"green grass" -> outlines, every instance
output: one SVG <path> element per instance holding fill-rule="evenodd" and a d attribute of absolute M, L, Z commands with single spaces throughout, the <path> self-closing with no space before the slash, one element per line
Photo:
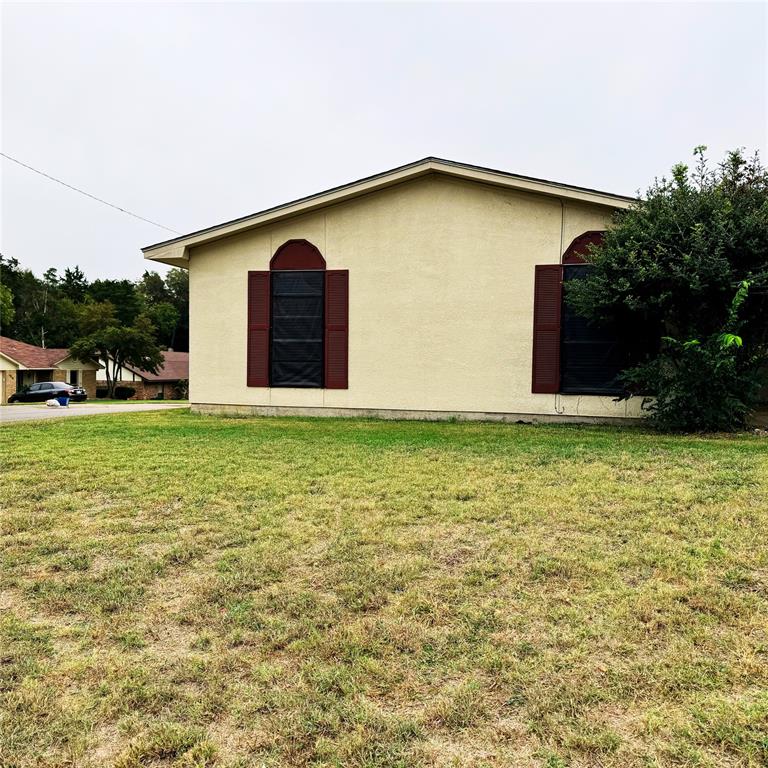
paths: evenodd
<path fill-rule="evenodd" d="M 1 433 L 0 766 L 69 766 L 255 766 L 516 766 L 764 766 L 768 758 L 768 440 L 755 437 L 661 437 L 635 430 L 584 427 L 282 419 L 226 420 L 169 411 L 12 425 Z"/>
<path fill-rule="evenodd" d="M 99 398 L 97 399 L 89 399 L 86 403 L 105 404 L 143 403 L 148 403 L 155 404 L 160 403 L 185 404 L 189 404 L 189 400 L 169 399 L 160 400 L 155 398 L 142 400 L 138 399 L 124 400 L 126 399 L 117 399 Z"/>

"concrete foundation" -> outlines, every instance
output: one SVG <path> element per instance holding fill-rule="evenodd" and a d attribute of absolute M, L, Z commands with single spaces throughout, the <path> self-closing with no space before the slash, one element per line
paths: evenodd
<path fill-rule="evenodd" d="M 634 418 L 582 416 L 546 415 L 523 413 L 466 412 L 454 411 L 340 408 L 297 407 L 287 406 L 256 406 L 225 404 L 192 403 L 191 411 L 195 413 L 234 418 L 277 416 L 356 418 L 373 418 L 387 420 L 457 421 L 545 424 L 552 423 L 609 424 L 615 425 L 640 426 L 642 421 Z"/>

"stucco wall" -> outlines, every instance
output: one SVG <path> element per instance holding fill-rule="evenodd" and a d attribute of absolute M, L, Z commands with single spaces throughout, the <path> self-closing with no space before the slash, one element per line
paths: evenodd
<path fill-rule="evenodd" d="M 329 208 L 190 250 L 190 399 L 192 403 L 247 405 L 630 417 L 638 412 L 638 402 L 615 404 L 610 397 L 531 394 L 532 321 L 534 265 L 558 262 L 573 238 L 585 231 L 607 227 L 611 209 L 435 176 L 417 180 Z M 246 383 L 246 289 L 248 269 L 268 269 L 271 255 L 285 240 L 305 237 L 321 250 L 329 268 L 349 269 L 349 390 L 247 388 Z"/>

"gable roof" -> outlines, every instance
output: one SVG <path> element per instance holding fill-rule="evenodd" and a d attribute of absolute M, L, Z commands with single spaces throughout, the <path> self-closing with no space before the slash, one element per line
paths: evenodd
<path fill-rule="evenodd" d="M 430 174 L 441 174 L 476 182 L 615 208 L 628 208 L 636 198 L 535 178 L 433 157 L 428 157 L 412 163 L 236 219 L 141 248 L 145 258 L 177 266 L 187 266 L 188 248 L 235 234 L 265 224 L 324 207 Z"/>
<path fill-rule="evenodd" d="M 29 344 L 6 337 L 0 336 L 0 353 L 22 367 L 28 369 L 54 369 L 58 363 L 69 357 L 69 350 L 65 348 L 44 348 Z"/>
<path fill-rule="evenodd" d="M 148 382 L 156 383 L 176 381 L 189 378 L 189 352 L 183 352 L 165 351 L 163 354 L 164 360 L 162 366 L 154 373 L 127 365 L 122 366 L 133 372 Z"/>

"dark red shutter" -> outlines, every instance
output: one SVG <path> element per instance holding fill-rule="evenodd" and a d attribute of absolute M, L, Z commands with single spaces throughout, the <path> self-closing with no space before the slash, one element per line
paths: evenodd
<path fill-rule="evenodd" d="M 269 387 L 269 342 L 270 320 L 270 271 L 248 271 L 248 302 L 247 315 L 248 329 L 247 352 L 247 387 Z"/>
<path fill-rule="evenodd" d="M 348 270 L 326 270 L 325 295 L 325 389 L 348 389 L 348 291 L 349 275 Z"/>
<path fill-rule="evenodd" d="M 535 270 L 533 337 L 532 393 L 557 393 L 560 388 L 560 346 L 561 332 L 560 328 L 562 292 L 562 265 L 536 265 Z"/>

